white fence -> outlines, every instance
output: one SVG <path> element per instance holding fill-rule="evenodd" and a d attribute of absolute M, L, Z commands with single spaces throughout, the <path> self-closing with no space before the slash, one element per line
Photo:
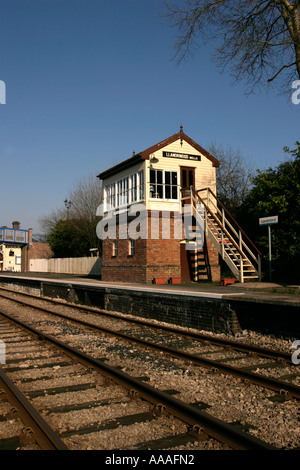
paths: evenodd
<path fill-rule="evenodd" d="M 62 258 L 40 259 L 34 259 L 30 260 L 29 265 L 29 272 L 56 273 L 60 274 L 97 275 L 101 275 L 101 258 L 97 257 L 85 257 L 83 258 Z"/>

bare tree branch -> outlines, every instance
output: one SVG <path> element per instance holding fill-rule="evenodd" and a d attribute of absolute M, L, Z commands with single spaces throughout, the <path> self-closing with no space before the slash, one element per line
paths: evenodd
<path fill-rule="evenodd" d="M 300 79 L 300 0 L 293 1 L 283 0 L 220 0 L 216 1 L 200 0 L 183 0 L 176 3 L 167 4 L 168 13 L 166 17 L 169 24 L 178 31 L 178 39 L 175 45 L 178 62 L 180 62 L 190 54 L 195 47 L 210 40 L 215 47 L 214 57 L 218 66 L 222 69 L 229 67 L 235 79 L 240 80 L 246 79 L 255 86 L 262 83 L 267 84 L 274 81 L 280 74 L 286 88 L 290 90 L 291 79 Z"/>
<path fill-rule="evenodd" d="M 101 182 L 93 175 L 91 174 L 87 177 L 83 178 L 76 182 L 68 194 L 68 198 L 71 202 L 71 207 L 69 210 L 69 218 L 75 221 L 74 226 L 77 232 L 83 234 L 86 239 L 89 243 L 91 248 L 95 246 L 99 241 L 96 234 L 96 225 L 99 219 L 96 215 L 96 212 L 101 200 Z M 47 215 L 41 217 L 39 221 L 41 227 L 48 236 L 52 232 L 59 221 L 67 218 L 66 208 L 60 208 Z"/>
<path fill-rule="evenodd" d="M 274 80 L 282 71 L 284 68 L 288 68 L 292 66 L 296 65 L 296 62 L 293 63 L 288 65 L 285 65 L 282 67 L 281 68 L 272 78 L 268 79 L 268 82 L 270 82 Z"/>

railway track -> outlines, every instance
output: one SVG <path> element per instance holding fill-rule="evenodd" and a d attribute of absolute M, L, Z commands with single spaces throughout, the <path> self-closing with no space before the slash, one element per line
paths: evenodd
<path fill-rule="evenodd" d="M 205 449 L 205 442 L 210 439 L 215 439 L 220 445 L 236 449 L 253 448 L 261 448 L 270 449 L 275 447 L 236 427 L 212 416 L 201 410 L 201 403 L 199 407 L 197 402 L 191 403 L 187 403 L 151 385 L 147 384 L 145 380 L 136 378 L 117 367 L 108 366 L 105 361 L 67 344 L 56 338 L 52 335 L 28 325 L 29 321 L 26 319 L 26 328 L 29 328 L 38 340 L 38 346 L 41 347 L 41 343 L 40 339 L 43 338 L 43 348 L 45 341 L 51 341 L 52 345 L 64 350 L 64 354 L 72 355 L 72 360 L 71 364 L 65 365 L 66 359 L 58 359 L 56 354 L 55 365 L 48 366 L 48 369 L 56 371 L 62 383 L 58 388 L 53 387 L 44 392 L 43 396 L 50 396 L 54 393 L 59 394 L 59 390 L 68 392 L 70 385 L 63 383 L 63 377 L 70 377 L 70 373 L 68 371 L 70 367 L 80 367 L 80 372 L 71 372 L 71 377 L 78 376 L 86 378 L 87 375 L 93 379 L 87 382 L 89 385 L 85 384 L 86 389 L 82 391 L 85 398 L 83 403 L 77 403 L 73 405 L 61 405 L 58 407 L 46 407 L 46 415 L 54 416 L 58 415 L 62 416 L 66 414 L 66 409 L 71 406 L 70 413 L 81 410 L 90 408 L 94 410 L 100 408 L 102 413 L 104 409 L 112 410 L 116 404 L 115 399 L 118 403 L 118 409 L 126 409 L 127 414 L 124 416 L 119 416 L 103 421 L 90 424 L 82 427 L 81 431 L 69 429 L 60 430 L 60 423 L 58 426 L 58 439 L 67 442 L 71 441 L 71 447 L 78 445 L 89 446 L 83 436 L 90 435 L 101 432 L 105 434 L 110 429 L 114 429 L 123 424 L 123 429 L 132 428 L 132 426 L 138 426 L 140 419 L 145 425 L 145 421 L 150 428 L 150 422 L 156 430 L 152 436 L 150 431 L 150 438 L 144 440 L 148 442 L 134 442 L 130 448 L 149 448 L 158 446 L 158 448 L 180 446 L 196 441 L 203 442 L 201 444 Z M 43 325 L 42 330 L 45 330 L 46 323 L 48 329 L 53 330 L 54 324 L 50 319 L 50 312 L 58 318 L 58 312 L 54 310 L 54 306 L 50 309 L 37 304 L 30 303 L 28 294 L 26 297 L 28 301 L 25 302 L 25 296 L 18 293 L 13 293 L 15 297 L 13 301 L 23 305 L 22 311 L 12 317 L 4 312 L 6 316 L 6 321 L 18 323 L 18 328 L 25 328 L 24 321 L 19 319 L 25 317 L 24 309 L 30 310 L 35 309 L 35 323 Z M 33 391 L 28 392 L 26 388 L 35 383 L 41 383 L 43 380 L 39 378 L 33 379 L 29 374 L 31 369 L 39 372 L 47 369 L 47 360 L 46 365 L 42 368 L 37 364 L 23 368 L 24 363 L 14 371 L 12 363 L 1 366 L 7 369 L 6 373 L 17 374 L 18 380 L 29 394 L 32 396 Z M 119 340 L 133 342 L 141 346 L 149 348 L 150 346 L 149 341 L 136 337 L 135 338 L 121 331 L 119 322 L 119 330 L 101 326 L 103 334 L 108 335 L 118 334 Z M 95 399 L 88 400 L 88 408 L 84 408 L 84 404 L 87 400 L 87 395 L 92 391 L 95 378 L 95 370 L 97 373 L 97 384 L 95 388 L 99 396 L 99 387 L 106 386 L 107 398 L 101 399 L 99 405 L 99 399 Z M 88 327 L 90 331 L 90 336 L 99 335 L 99 324 L 96 326 L 90 322 L 85 321 L 81 326 Z M 66 322 L 70 323 L 70 315 L 61 316 L 60 327 L 63 331 L 62 336 L 71 336 L 66 331 Z M 184 356 L 179 356 L 179 349 L 177 349 L 176 356 L 177 360 L 193 362 L 191 358 L 185 351 Z M 195 333 L 188 337 L 187 332 L 180 331 L 181 338 L 186 342 L 192 338 L 195 343 Z M 294 384 L 289 391 L 285 390 L 285 396 L 296 396 L 297 386 Z M 162 427 L 169 430 L 169 434 L 160 436 L 162 432 L 157 424 L 159 420 L 165 424 Z M 117 397 L 107 388 L 111 386 L 110 381 L 114 383 L 113 388 L 118 387 Z M 109 321 L 116 321 L 121 322 L 124 330 L 124 317 L 116 318 L 115 314 Z M 149 335 L 147 322 L 142 321 L 138 327 L 147 328 L 143 334 Z M 161 351 L 167 352 L 164 346 L 157 344 L 153 345 L 151 341 L 151 345 L 156 351 L 160 347 L 162 347 Z M 84 384 L 80 384 L 72 383 L 72 390 L 80 390 Z M 30 297 L 36 303 L 45 303 L 42 299 L 32 296 Z M 36 312 L 40 311 L 43 309 L 45 316 L 43 320 Z M 66 310 L 66 304 L 60 305 L 55 301 L 55 306 Z M 90 314 L 96 314 L 99 320 L 99 312 L 89 308 Z M 258 348 L 260 357 L 264 359 L 265 352 Z M 167 353 L 174 358 L 175 353 L 172 348 Z M 269 350 L 268 361 L 271 355 L 274 359 L 275 352 Z M 80 359 L 81 365 L 73 364 L 75 356 L 77 361 Z M 206 367 L 212 367 L 216 368 L 214 362 L 211 364 L 206 363 Z M 84 314 L 87 315 L 88 309 L 84 309 L 80 306 L 78 311 L 85 310 Z M 284 354 L 281 360 L 288 361 L 288 356 Z M 2 291 L 3 297 L 8 297 L 12 295 L 11 291 L 7 296 Z M 0 330 L 4 338 L 5 327 Z M 122 401 L 118 394 L 122 388 Z M 77 310 L 74 305 L 71 305 L 72 311 Z M 166 330 L 164 330 L 162 339 L 165 339 Z M 73 331 L 72 335 L 76 338 L 78 334 Z M 36 392 L 34 400 L 39 401 Z M 10 300 L 6 299 L 6 303 L 12 301 L 12 297 Z M 215 339 L 214 348 L 216 343 L 220 339 Z M 91 376 L 90 367 L 94 371 Z M 133 411 L 128 414 L 129 407 Z M 179 334 L 177 330 L 171 333 Z M 130 437 L 125 441 L 130 443 Z M 208 337 L 203 339 L 207 343 Z M 251 347 L 251 354 L 253 354 L 253 347 Z M 45 409 L 43 404 L 43 412 L 45 415 Z M 125 427 L 126 422 L 131 424 Z M 64 367 L 68 368 L 63 373 Z M 139 328 L 139 336 L 142 334 Z M 230 352 L 236 352 L 236 348 Z M 79 441 L 86 443 L 78 444 Z M 15 338 L 15 333 L 11 335 Z M 89 350 L 89 345 L 85 348 Z M 197 366 L 204 365 L 198 363 Z M 80 321 L 77 317 L 76 322 Z M 7 336 L 5 342 L 8 342 Z M 137 406 L 136 410 L 132 409 Z M 72 318 L 72 322 L 76 321 Z M 21 375 L 25 372 L 25 376 Z M 100 395 L 103 396 L 101 391 Z"/>
<path fill-rule="evenodd" d="M 51 432 L 59 443 L 62 438 L 67 442 L 83 435 L 113 429 L 121 424 L 145 422 L 150 422 L 162 415 L 164 423 L 155 427 L 155 435 L 162 431 L 156 428 L 176 429 L 180 427 L 183 432 L 173 435 L 164 436 L 159 439 L 162 445 L 164 440 L 172 446 L 172 440 L 178 443 L 191 441 L 204 436 L 203 428 L 212 437 L 237 449 L 271 449 L 272 446 L 244 433 L 221 421 L 209 416 L 187 404 L 180 401 L 164 392 L 160 391 L 125 373 L 81 352 L 60 341 L 1 312 L 5 319 L 15 323 L 22 328 L 21 334 L 24 341 L 24 328 L 34 335 L 39 339 L 30 340 L 26 334 L 26 340 L 30 342 L 30 358 L 25 358 L 25 364 L 14 366 L 14 360 L 9 361 L 5 368 L 7 376 L 18 370 L 18 382 L 21 381 L 25 400 L 57 394 L 62 390 L 67 394 L 72 390 L 83 390 L 85 399 L 91 390 L 97 395 L 103 397 L 103 392 L 99 390 L 99 384 L 106 389 L 106 398 L 100 400 L 100 407 L 107 406 L 111 409 L 116 401 L 119 409 L 121 404 L 126 410 L 131 409 L 133 413 L 108 419 L 99 424 L 99 420 L 90 422 L 75 429 L 71 426 L 67 429 L 60 430 L 60 419 L 51 418 L 50 422 L 54 428 Z M 42 360 L 46 369 L 72 368 L 72 376 L 81 380 L 71 384 L 65 383 L 71 371 L 64 371 L 60 387 L 52 387 L 32 388 L 35 380 L 28 376 L 28 368 L 35 367 L 36 360 L 31 357 L 36 356 Z M 102 373 L 95 379 L 88 369 L 78 371 L 78 364 L 73 365 L 71 361 L 67 362 L 64 355 L 58 354 L 48 348 L 45 352 L 45 345 L 40 345 L 41 340 L 49 342 L 62 349 L 86 367 L 90 367 Z M 66 413 L 67 404 L 57 407 L 35 409 L 31 414 L 36 416 L 44 433 L 47 425 L 39 413 L 52 414 Z M 81 409 L 89 410 L 89 407 L 97 408 L 97 401 L 94 397 L 94 401 L 77 402 L 71 405 L 71 409 Z M 115 386 L 108 383 L 103 376 L 122 386 L 128 393 L 120 393 L 119 387 L 116 395 Z M 6 334 L 16 338 L 16 326 L 10 327 L 5 323 Z M 10 390 L 14 398 L 22 393 L 13 386 Z M 140 447 L 148 447 L 151 443 L 138 443 Z M 9 384 L 11 381 L 2 374 L 5 382 Z M 171 417 L 163 416 L 163 413 L 170 413 Z M 30 433 L 34 435 L 34 429 L 30 428 Z M 39 377 L 38 382 L 43 382 L 43 378 Z M 174 420 L 173 416 L 177 417 L 180 421 Z M 37 442 L 41 441 L 38 435 Z M 49 381 L 49 375 L 45 381 Z M 150 439 L 150 442 L 158 439 Z"/>
<path fill-rule="evenodd" d="M 114 321 L 118 320 L 138 326 L 147 327 L 146 331 L 140 330 L 128 333 L 120 330 L 120 326 L 116 324 L 111 328 L 105 326 L 101 317 L 101 322 L 89 322 L 84 319 L 64 314 L 48 308 L 23 302 L 25 300 L 11 299 L 22 304 L 60 317 L 69 320 L 98 331 L 115 336 L 151 349 L 160 351 L 193 364 L 218 370 L 223 373 L 230 374 L 255 384 L 263 386 L 280 393 L 285 394 L 286 398 L 292 397 L 298 399 L 300 398 L 300 375 L 292 361 L 292 353 L 270 349 L 230 340 L 198 333 L 160 324 L 159 325 L 136 318 L 127 318 L 123 315 L 81 306 L 77 306 L 51 299 L 45 299 L 29 294 L 22 293 L 22 295 L 35 300 L 39 300 L 50 303 L 81 312 L 101 315 Z M 163 342 L 157 342 L 157 335 L 155 338 L 156 342 L 147 340 L 144 336 L 149 336 L 149 328 L 169 334 L 171 343 L 174 342 L 174 334 L 177 345 L 176 349 L 165 343 L 169 341 L 163 336 Z M 221 347 L 217 349 L 197 352 L 197 345 L 195 348 L 195 341 Z M 262 372 L 268 369 L 284 377 L 285 380 L 264 374 Z M 208 358 L 217 354 L 222 357 L 218 360 Z M 238 364 L 242 360 L 242 365 L 233 366 L 229 364 L 234 362 Z M 182 346 L 183 340 L 187 344 L 188 339 L 191 344 Z M 239 354 L 232 354 L 233 350 Z M 181 339 L 181 344 L 178 339 L 179 335 Z M 259 369 L 258 373 L 252 371 Z M 194 352 L 188 352 L 191 348 Z M 0 293 L 0 297 L 5 295 Z M 262 359 L 253 359 L 253 357 Z M 246 354 L 241 356 L 240 353 Z"/>
<path fill-rule="evenodd" d="M 37 411 L 4 372 L 0 369 L 0 395 L 2 399 L 5 397 L 6 401 L 13 407 L 4 413 L 2 408 L 2 416 L 16 417 L 16 416 L 20 417 L 21 423 L 21 428 L 19 425 L 17 436 L 6 438 L 2 441 L 1 449 L 11 448 L 15 448 L 25 444 L 29 445 L 31 450 L 34 449 L 38 448 L 46 450 L 67 450 L 67 448 Z M 13 431 L 16 434 L 15 428 Z M 31 446 L 36 443 L 36 446 Z"/>

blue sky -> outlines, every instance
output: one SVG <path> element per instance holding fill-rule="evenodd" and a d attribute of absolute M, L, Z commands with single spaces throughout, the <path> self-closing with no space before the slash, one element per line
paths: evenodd
<path fill-rule="evenodd" d="M 76 182 L 92 174 L 96 175 L 105 169 L 156 143 L 179 131 L 182 122 L 185 133 L 206 149 L 213 143 L 240 150 L 254 168 L 264 169 L 276 166 L 285 159 L 284 146 L 294 148 L 296 140 L 300 140 L 300 105 L 293 104 L 288 96 L 278 96 L 274 90 L 264 90 L 255 95 L 245 96 L 245 84 L 231 85 L 230 74 L 220 74 L 211 60 L 209 46 L 201 48 L 193 57 L 180 65 L 171 60 L 174 53 L 175 33 L 158 17 L 165 3 L 161 0 L 0 0 L 0 79 L 6 83 L 6 104 L 0 104 L 1 213 L 0 224 L 10 226 L 13 220 L 20 220 L 22 229 L 32 227 L 35 233 L 41 232 L 38 220 L 42 216 L 64 206 L 63 201 Z"/>

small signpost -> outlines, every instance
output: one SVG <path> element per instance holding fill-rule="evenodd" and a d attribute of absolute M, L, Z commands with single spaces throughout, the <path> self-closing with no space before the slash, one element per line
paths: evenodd
<path fill-rule="evenodd" d="M 269 277 L 270 283 L 272 280 L 272 263 L 271 244 L 271 225 L 277 224 L 278 222 L 278 216 L 268 216 L 270 217 L 260 218 L 259 219 L 259 225 L 264 226 L 268 226 L 269 246 Z"/>

